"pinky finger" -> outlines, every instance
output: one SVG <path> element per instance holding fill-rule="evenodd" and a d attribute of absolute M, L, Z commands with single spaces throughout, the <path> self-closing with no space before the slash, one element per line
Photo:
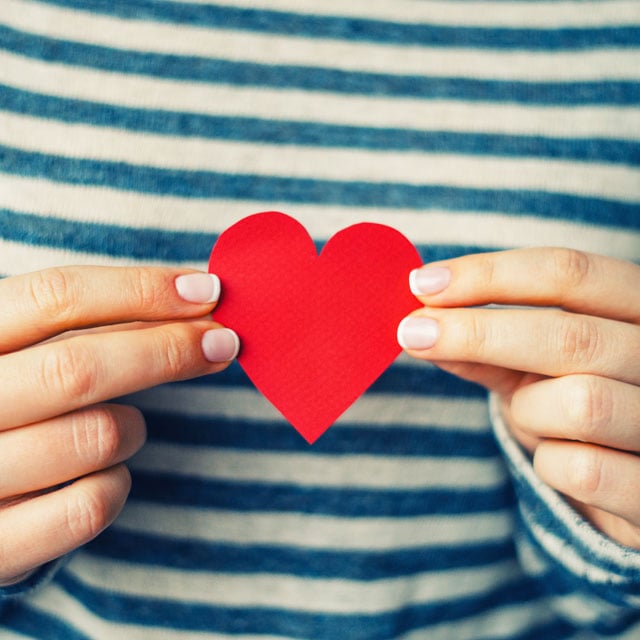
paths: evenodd
<path fill-rule="evenodd" d="M 131 485 L 130 475 L 126 467 L 121 464 L 84 477 L 60 489 L 29 499 L 15 502 L 0 509 L 0 586 L 11 584 L 34 569 L 73 550 L 94 538 L 114 520 L 123 507 Z"/>
<path fill-rule="evenodd" d="M 640 503 L 637 498 L 640 485 L 640 457 L 632 453 L 592 444 L 561 440 L 546 440 L 537 447 L 534 457 L 535 470 L 544 481 L 579 505 L 584 505 L 580 510 L 588 512 L 590 519 L 608 535 L 630 546 L 640 547 Z M 595 511 L 605 512 L 596 518 L 592 517 Z"/>

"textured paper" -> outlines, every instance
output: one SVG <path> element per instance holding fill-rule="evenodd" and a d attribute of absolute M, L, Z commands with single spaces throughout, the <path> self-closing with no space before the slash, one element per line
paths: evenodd
<path fill-rule="evenodd" d="M 311 445 L 377 379 L 400 353 L 395 333 L 400 320 L 421 305 L 409 290 L 408 274 L 422 263 L 416 248 L 398 231 L 388 226 L 371 223 L 356 224 L 339 232 L 328 241 L 319 255 L 306 229 L 292 217 L 276 212 L 264 212 L 244 218 L 221 234 L 211 253 L 209 271 L 218 275 L 222 283 L 222 296 L 213 318 L 238 332 L 242 344 L 238 361 L 254 384 Z"/>

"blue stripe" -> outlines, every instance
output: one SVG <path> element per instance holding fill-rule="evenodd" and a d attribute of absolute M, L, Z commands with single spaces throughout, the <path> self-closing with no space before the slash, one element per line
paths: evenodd
<path fill-rule="evenodd" d="M 348 517 L 406 517 L 426 515 L 448 515 L 495 512 L 514 507 L 510 485 L 506 484 L 494 489 L 479 489 L 471 487 L 456 489 L 401 490 L 379 489 L 298 487 L 294 485 L 271 483 L 216 481 L 193 477 L 184 477 L 173 474 L 143 472 L 133 469 L 132 498 L 160 504 L 222 509 L 228 509 L 239 512 L 261 512 L 309 513 Z"/>
<path fill-rule="evenodd" d="M 171 262 L 182 261 L 201 261 L 207 259 L 217 238 L 217 234 L 172 231 L 150 228 L 139 229 L 107 224 L 79 222 L 23 213 L 18 213 L 5 209 L 0 209 L 0 238 L 33 245 L 120 257 L 128 257 L 141 260 L 154 259 Z M 438 245 L 426 247 L 417 246 L 430 261 L 441 260 L 486 250 L 482 247 L 470 245 Z"/>
<path fill-rule="evenodd" d="M 21 32 L 0 25 L 0 47 L 18 54 L 42 60 L 129 74 L 138 74 L 184 81 L 231 84 L 238 86 L 253 86 L 366 95 L 475 101 L 517 102 L 525 104 L 640 105 L 640 83 L 632 81 L 530 82 L 383 74 L 354 72 L 327 68 L 249 63 L 192 56 L 182 56 L 114 49 L 93 45 L 50 39 Z"/>
<path fill-rule="evenodd" d="M 67 249 L 116 257 L 129 257 L 133 259 L 155 259 L 169 262 L 203 260 L 207 259 L 217 236 L 213 234 L 173 231 L 150 228 L 140 229 L 96 223 L 77 222 L 29 214 L 18 213 L 0 208 L 0 236 L 6 240 L 60 249 Z M 0 149 L 0 164 L 2 151 Z"/>
<path fill-rule="evenodd" d="M 534 216 L 640 229 L 640 204 L 616 201 L 610 199 L 527 190 L 455 188 L 447 186 L 306 179 L 156 168 L 113 162 L 60 157 L 0 146 L 0 171 L 25 176 L 38 177 L 74 184 L 86 184 L 140 192 L 184 197 L 256 201 L 263 210 L 267 202 L 309 203 L 364 207 L 398 209 L 496 212 L 508 214 Z M 126 246 L 126 256 L 143 257 L 135 246 Z"/>
<path fill-rule="evenodd" d="M 134 20 L 169 22 L 180 24 L 298 36 L 407 45 L 501 49 L 546 50 L 578 50 L 599 47 L 637 47 L 640 40 L 640 28 L 636 26 L 568 27 L 546 29 L 509 27 L 495 28 L 403 23 L 362 18 L 308 15 L 277 11 L 223 6 L 165 2 L 160 3 L 147 0 L 46 0 L 49 4 L 96 12 Z"/>
<path fill-rule="evenodd" d="M 603 162 L 640 165 L 640 143 L 631 141 L 593 138 L 581 139 L 546 138 L 541 136 L 515 136 L 494 134 L 347 126 L 318 123 L 217 116 L 149 109 L 130 108 L 43 95 L 0 85 L 0 108 L 21 114 L 73 123 L 80 123 L 170 135 L 274 144 L 288 144 L 319 147 L 342 148 L 346 147 L 379 150 L 419 151 L 434 153 L 453 153 L 510 157 L 544 157 L 585 162 Z"/>
<path fill-rule="evenodd" d="M 27 603 L 16 602 L 3 613 L 0 622 L 1 628 L 5 628 L 29 637 L 50 640 L 90 640 L 90 638 L 57 617 L 29 607 Z"/>
<path fill-rule="evenodd" d="M 223 449 L 254 451 L 289 452 L 311 455 L 368 455 L 418 457 L 468 457 L 489 462 L 493 457 L 498 465 L 501 460 L 488 424 L 485 430 L 475 432 L 449 427 L 425 426 L 421 428 L 412 428 L 402 424 L 402 416 L 400 408 L 395 425 L 392 419 L 383 427 L 349 427 L 348 423 L 342 423 L 331 428 L 311 448 L 291 426 L 285 423 L 271 423 L 267 421 L 254 421 L 233 417 L 199 418 L 149 410 L 144 411 L 150 439 L 169 443 L 197 445 Z M 212 396 L 212 407 L 216 397 Z"/>
<path fill-rule="evenodd" d="M 261 545 L 241 546 L 234 544 L 197 542 L 192 540 L 182 541 L 160 536 L 139 534 L 109 529 L 87 547 L 87 552 L 103 557 L 144 565 L 169 567 L 181 570 L 232 573 L 261 573 L 284 574 L 312 578 L 330 578 L 360 581 L 369 581 L 416 575 L 420 573 L 489 566 L 516 557 L 512 541 L 498 541 L 476 544 L 465 543 L 457 546 L 418 547 L 389 551 L 331 551 L 301 548 Z"/>
<path fill-rule="evenodd" d="M 434 396 L 442 398 L 485 399 L 487 395 L 487 390 L 477 384 L 472 383 L 452 375 L 427 363 L 416 361 L 414 365 L 395 363 L 385 371 L 371 387 L 369 392 L 376 393 L 401 392 L 433 397 Z M 245 388 L 253 388 L 253 385 L 238 363 L 234 362 L 229 367 L 219 374 L 207 375 L 196 379 L 173 383 L 179 386 L 200 387 L 210 388 L 213 393 L 218 388 L 238 387 Z"/>
<path fill-rule="evenodd" d="M 65 571 L 59 575 L 58 581 L 72 597 L 76 598 L 97 615 L 108 620 L 134 624 L 233 634 L 271 634 L 285 637 L 334 640 L 341 638 L 352 640 L 389 640 L 415 629 L 428 628 L 439 623 L 461 621 L 467 618 L 485 615 L 494 617 L 496 602 L 504 606 L 535 607 L 539 593 L 535 584 L 526 579 L 520 579 L 503 585 L 478 596 L 432 604 L 419 604 L 380 614 L 340 614 L 314 613 L 262 607 L 258 608 L 226 607 L 123 595 L 97 589 L 84 584 Z M 505 616 L 512 615 L 505 610 Z"/>

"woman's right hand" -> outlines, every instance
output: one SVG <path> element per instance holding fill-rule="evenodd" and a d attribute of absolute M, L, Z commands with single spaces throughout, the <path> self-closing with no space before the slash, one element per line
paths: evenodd
<path fill-rule="evenodd" d="M 41 565 L 64 554 L 89 541 L 113 521 L 127 498 L 131 478 L 123 462 L 142 446 L 146 433 L 142 414 L 134 407 L 104 403 L 110 399 L 162 383 L 222 371 L 238 353 L 238 336 L 208 319 L 220 292 L 217 277 L 184 269 L 148 268 L 70 267 L 50 269 L 0 280 L 0 586 L 15 583 Z"/>

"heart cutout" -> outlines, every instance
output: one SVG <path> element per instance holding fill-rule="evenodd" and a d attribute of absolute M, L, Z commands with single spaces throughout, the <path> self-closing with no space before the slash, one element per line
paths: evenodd
<path fill-rule="evenodd" d="M 222 296 L 213 318 L 238 332 L 242 345 L 238 361 L 252 382 L 311 445 L 385 370 L 401 351 L 396 338 L 397 324 L 410 312 L 421 306 L 409 290 L 408 274 L 422 262 L 416 248 L 394 228 L 374 223 L 360 223 L 341 230 L 328 241 L 319 255 L 306 229 L 294 218 L 278 212 L 266 212 L 252 215 L 239 221 L 221 234 L 211 253 L 208 270 L 218 275 L 222 283 Z"/>

